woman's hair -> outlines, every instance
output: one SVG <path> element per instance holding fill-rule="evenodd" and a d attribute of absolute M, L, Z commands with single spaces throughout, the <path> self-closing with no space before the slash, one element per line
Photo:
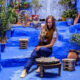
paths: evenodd
<path fill-rule="evenodd" d="M 45 27 L 49 27 L 48 26 L 47 22 L 48 24 L 48 19 L 51 19 L 52 21 L 52 28 L 54 32 L 56 30 L 55 19 L 53 16 L 48 16 L 46 19 Z"/>

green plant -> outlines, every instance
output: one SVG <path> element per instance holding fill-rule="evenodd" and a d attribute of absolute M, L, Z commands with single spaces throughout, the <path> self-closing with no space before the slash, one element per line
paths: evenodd
<path fill-rule="evenodd" d="M 25 7 L 25 3 L 26 4 L 28 3 L 24 1 L 26 0 L 22 0 L 22 6 L 21 6 L 24 11 Z"/>
<path fill-rule="evenodd" d="M 11 24 L 12 24 L 16 23 L 17 19 L 17 14 L 16 16 L 15 9 L 10 7 L 9 7 L 7 11 L 7 16 Z"/>
<path fill-rule="evenodd" d="M 33 11 L 34 10 L 36 16 L 37 11 L 43 6 L 39 3 L 39 0 L 32 0 L 32 5 L 31 3 L 32 7 Z"/>
<path fill-rule="evenodd" d="M 73 34 L 72 36 L 72 40 L 70 41 L 75 42 L 79 45 L 80 45 L 80 34 Z"/>
<path fill-rule="evenodd" d="M 74 4 L 72 4 L 72 0 L 60 0 L 59 3 L 60 4 L 64 6 L 66 10 L 64 12 L 63 10 L 62 16 L 66 18 L 73 18 L 74 19 L 76 15 L 77 15 L 76 10 L 74 7 Z"/>
<path fill-rule="evenodd" d="M 13 7 L 12 8 L 14 7 L 14 2 L 15 1 L 11 0 L 10 1 L 9 7 Z"/>
<path fill-rule="evenodd" d="M 73 9 L 75 8 L 64 11 L 63 12 L 62 16 L 66 18 L 73 18 L 74 19 L 77 14 L 75 9 Z"/>
<path fill-rule="evenodd" d="M 71 4 L 72 6 L 71 0 L 60 0 L 58 3 L 64 6 L 67 11 L 70 6 L 71 8 Z"/>
<path fill-rule="evenodd" d="M 19 2 L 18 4 L 17 0 L 15 0 L 14 3 L 14 9 L 19 9 Z"/>
<path fill-rule="evenodd" d="M 1 6 L 0 18 L 1 22 L 1 26 L 0 27 L 1 27 L 0 31 L 1 33 L 1 37 L 0 37 L 2 41 L 6 36 L 5 37 L 6 30 L 10 29 L 9 26 L 9 21 L 7 13 L 5 6 L 5 0 L 4 0 L 0 2 Z"/>

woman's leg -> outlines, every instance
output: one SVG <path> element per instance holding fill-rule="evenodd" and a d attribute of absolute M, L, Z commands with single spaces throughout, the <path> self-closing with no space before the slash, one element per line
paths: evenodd
<path fill-rule="evenodd" d="M 52 53 L 52 49 L 49 49 L 45 47 L 41 47 L 43 48 L 40 48 L 38 55 L 41 57 L 49 57 Z M 36 72 L 40 72 L 40 68 L 39 65 L 36 71 Z"/>
<path fill-rule="evenodd" d="M 45 47 L 41 47 L 38 53 L 38 56 L 43 57 L 49 57 L 52 53 L 52 49 L 47 48 Z"/>
<path fill-rule="evenodd" d="M 31 55 L 31 56 L 26 65 L 24 68 L 24 70 L 23 70 L 21 75 L 19 76 L 22 77 L 22 78 L 26 76 L 26 74 L 29 70 L 31 66 L 32 66 L 35 61 L 35 58 L 43 57 L 47 57 L 51 55 L 52 51 L 53 50 L 43 47 L 42 46 L 38 52 L 37 52 L 34 50 Z"/>
<path fill-rule="evenodd" d="M 80 12 L 79 12 L 74 20 L 74 23 L 72 24 L 76 24 L 77 23 L 80 16 Z"/>
<path fill-rule="evenodd" d="M 35 60 L 35 58 L 43 57 L 47 57 L 51 55 L 52 51 L 53 50 L 43 47 L 42 46 L 38 52 L 37 52 L 34 50 L 31 55 L 31 56 L 26 65 L 24 68 L 25 69 L 27 70 L 25 71 L 29 71 L 30 67 L 34 64 Z"/>
<path fill-rule="evenodd" d="M 20 76 L 22 78 L 24 78 L 27 74 L 30 68 L 33 64 L 35 62 L 35 58 L 39 57 L 38 56 L 36 51 L 34 50 L 31 55 L 31 56 L 23 70 Z"/>
<path fill-rule="evenodd" d="M 27 73 L 31 67 L 34 63 L 35 62 L 35 58 L 36 58 L 40 57 L 36 54 L 39 53 L 34 50 L 31 55 L 31 56 L 26 65 L 24 68 L 25 70 L 26 68 Z"/>
<path fill-rule="evenodd" d="M 73 22 L 74 26 L 78 21 L 79 15 L 78 13 L 75 19 L 74 20 L 74 24 Z"/>
<path fill-rule="evenodd" d="M 26 65 L 24 68 L 25 69 L 28 71 L 33 64 L 34 64 L 35 60 L 35 58 L 43 57 L 47 57 L 51 55 L 52 51 L 51 49 L 45 47 L 41 47 L 39 51 L 37 52 L 34 50 L 31 55 L 31 56 Z"/>

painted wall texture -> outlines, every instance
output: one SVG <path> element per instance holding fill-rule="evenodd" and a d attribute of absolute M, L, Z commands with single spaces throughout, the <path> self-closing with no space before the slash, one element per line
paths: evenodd
<path fill-rule="evenodd" d="M 58 3 L 60 1 L 58 0 L 40 0 L 40 4 L 42 4 L 42 6 L 37 13 L 39 15 L 40 15 L 41 20 L 43 18 L 45 18 L 49 15 L 53 15 L 55 18 L 57 20 L 61 18 L 62 11 L 64 10 L 64 7 L 62 6 Z M 34 10 L 32 10 L 32 14 L 34 14 Z"/>

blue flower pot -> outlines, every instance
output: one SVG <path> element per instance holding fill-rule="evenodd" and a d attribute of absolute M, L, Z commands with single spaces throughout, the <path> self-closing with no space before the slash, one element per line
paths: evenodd
<path fill-rule="evenodd" d="M 1 52 L 4 52 L 5 47 L 5 43 L 1 44 Z"/>
<path fill-rule="evenodd" d="M 69 26 L 73 24 L 73 19 L 72 18 L 67 18 L 66 20 L 68 26 L 69 24 Z"/>

